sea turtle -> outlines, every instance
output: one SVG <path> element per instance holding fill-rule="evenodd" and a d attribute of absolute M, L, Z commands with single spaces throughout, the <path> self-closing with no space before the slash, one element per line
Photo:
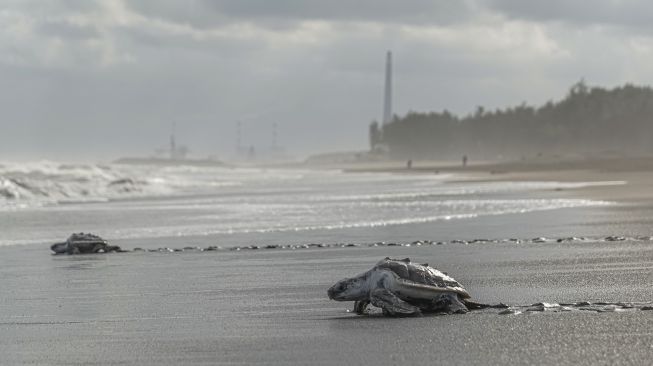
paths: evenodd
<path fill-rule="evenodd" d="M 355 301 L 354 309 L 357 314 L 364 314 L 368 305 L 371 304 L 382 309 L 384 314 L 392 316 L 418 314 L 425 312 L 467 313 L 469 309 L 484 308 L 490 306 L 471 301 L 470 296 L 463 286 L 451 277 L 427 264 L 420 264 L 412 263 L 409 258 L 398 260 L 387 257 L 375 265 L 372 269 L 355 277 L 341 280 L 328 289 L 329 298 L 338 301 Z"/>
<path fill-rule="evenodd" d="M 108 252 L 114 251 L 119 252 L 124 251 L 118 246 L 109 245 L 107 241 L 96 235 L 88 233 L 74 233 L 64 242 L 54 244 L 49 248 L 56 254 L 80 254 Z"/>

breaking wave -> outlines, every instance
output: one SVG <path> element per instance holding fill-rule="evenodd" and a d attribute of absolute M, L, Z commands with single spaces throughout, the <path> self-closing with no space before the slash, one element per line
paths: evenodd
<path fill-rule="evenodd" d="M 86 202 L 103 202 L 116 199 L 165 196 L 180 194 L 195 193 L 216 188 L 240 185 L 239 181 L 221 180 L 220 175 L 210 171 L 225 168 L 202 168 L 202 172 L 192 167 L 175 167 L 135 166 L 104 164 L 63 164 L 47 161 L 33 163 L 0 163 L 0 208 L 8 208 L 35 207 L 63 203 Z M 210 174 L 200 174 L 208 170 Z"/>

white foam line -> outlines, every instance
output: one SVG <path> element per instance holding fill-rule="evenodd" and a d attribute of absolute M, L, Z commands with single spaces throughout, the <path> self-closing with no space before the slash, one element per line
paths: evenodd
<path fill-rule="evenodd" d="M 566 200 L 554 203 L 547 206 L 541 206 L 534 208 L 514 208 L 482 213 L 450 214 L 369 221 L 349 222 L 342 222 L 330 224 L 301 226 L 269 227 L 256 229 L 238 228 L 229 228 L 213 230 L 187 230 L 172 227 L 172 231 L 159 228 L 146 228 L 117 235 L 116 239 L 126 239 L 193 236 L 197 235 L 201 236 L 233 234 L 288 232 L 298 232 L 324 230 L 333 230 L 357 228 L 369 228 L 402 225 L 475 218 L 479 217 L 494 216 L 509 214 L 536 212 L 567 208 L 602 206 L 610 205 L 614 203 L 603 201 L 577 200 Z"/>

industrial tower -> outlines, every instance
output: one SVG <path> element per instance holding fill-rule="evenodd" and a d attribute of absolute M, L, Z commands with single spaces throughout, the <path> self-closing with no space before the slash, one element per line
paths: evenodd
<path fill-rule="evenodd" d="M 388 50 L 386 59 L 385 76 L 385 83 L 384 102 L 383 119 L 382 121 L 384 125 L 392 121 L 392 58 L 392 52 Z"/>

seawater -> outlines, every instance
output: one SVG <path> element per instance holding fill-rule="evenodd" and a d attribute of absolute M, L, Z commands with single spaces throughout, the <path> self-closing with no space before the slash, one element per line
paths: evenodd
<path fill-rule="evenodd" d="M 219 235 L 225 237 L 250 234 L 259 238 L 272 233 L 290 238 L 297 233 L 333 231 L 341 232 L 352 229 L 387 227 L 570 208 L 610 205 L 610 202 L 564 197 L 541 193 L 596 184 L 620 184 L 624 182 L 453 182 L 456 176 L 445 174 L 423 174 L 345 173 L 335 170 L 186 167 L 129 166 L 106 164 L 65 164 L 54 162 L 27 163 L 0 163 L 0 245 L 45 244 L 64 239 L 72 232 L 94 232 L 108 239 L 147 239 Z"/>

